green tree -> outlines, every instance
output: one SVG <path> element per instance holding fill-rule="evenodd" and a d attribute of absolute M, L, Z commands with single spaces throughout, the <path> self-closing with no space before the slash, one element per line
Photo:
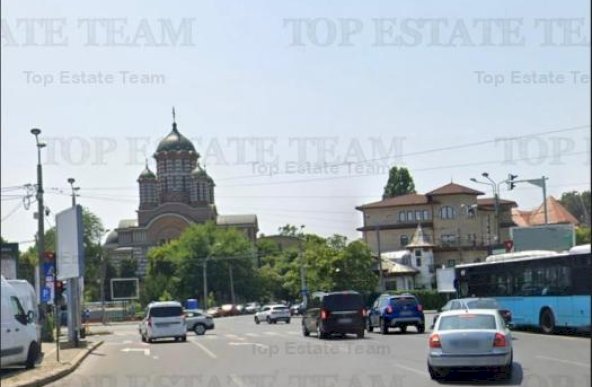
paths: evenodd
<path fill-rule="evenodd" d="M 591 243 L 591 228 L 589 227 L 578 227 L 580 228 L 576 228 L 576 245 L 588 244 Z"/>
<path fill-rule="evenodd" d="M 284 236 L 297 237 L 301 237 L 305 234 L 303 234 L 304 224 L 299 227 L 289 224 L 284 225 L 278 228 L 279 235 Z"/>
<path fill-rule="evenodd" d="M 386 185 L 384 188 L 383 199 L 389 198 L 416 192 L 414 183 L 410 173 L 407 168 L 394 166 L 390 169 L 389 173 L 389 177 Z"/>
<path fill-rule="evenodd" d="M 560 202 L 570 213 L 576 217 L 581 224 L 586 225 L 590 228 L 591 200 L 591 194 L 589 190 L 581 192 L 576 191 L 566 192 L 561 195 Z"/>
<path fill-rule="evenodd" d="M 250 241 L 241 232 L 234 229 L 226 229 L 218 228 L 212 221 L 205 224 L 189 226 L 176 240 L 162 246 L 151 249 L 148 255 L 149 262 L 148 275 L 145 282 L 143 299 L 158 299 L 165 290 L 175 299 L 180 300 L 188 298 L 203 298 L 203 265 L 207 258 L 208 292 L 212 292 L 215 299 L 230 301 L 230 266 L 232 266 L 235 293 L 238 299 L 254 297 L 259 291 L 257 282 L 256 261 Z"/>

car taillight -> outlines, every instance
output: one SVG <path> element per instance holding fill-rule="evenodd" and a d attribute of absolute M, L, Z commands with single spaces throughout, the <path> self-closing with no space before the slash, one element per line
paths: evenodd
<path fill-rule="evenodd" d="M 496 333 L 494 339 L 493 347 L 505 347 L 506 345 L 506 336 L 500 333 Z"/>
<path fill-rule="evenodd" d="M 366 317 L 367 313 L 365 309 L 361 309 L 360 312 L 362 317 Z"/>
<path fill-rule="evenodd" d="M 417 304 L 417 310 L 418 312 L 422 312 L 423 308 L 421 304 Z"/>
<path fill-rule="evenodd" d="M 441 348 L 441 343 L 440 338 L 438 334 L 432 334 L 429 338 L 429 347 L 432 348 Z"/>
<path fill-rule="evenodd" d="M 152 326 L 152 322 L 150 317 L 147 322 L 148 326 L 152 327 L 150 326 Z"/>
<path fill-rule="evenodd" d="M 322 320 L 324 320 L 328 319 L 329 315 L 329 312 L 327 310 L 323 309 L 321 309 L 321 315 L 320 315 Z"/>
<path fill-rule="evenodd" d="M 392 305 L 391 307 L 390 305 L 386 307 L 386 312 L 387 314 L 391 314 L 393 311 Z"/>

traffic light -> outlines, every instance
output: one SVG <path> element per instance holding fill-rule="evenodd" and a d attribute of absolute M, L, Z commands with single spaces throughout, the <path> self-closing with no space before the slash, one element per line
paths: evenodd
<path fill-rule="evenodd" d="M 519 175 L 508 174 L 508 181 L 507 179 L 508 188 L 509 190 L 513 190 L 515 188 L 516 184 L 515 180 L 518 176 Z"/>

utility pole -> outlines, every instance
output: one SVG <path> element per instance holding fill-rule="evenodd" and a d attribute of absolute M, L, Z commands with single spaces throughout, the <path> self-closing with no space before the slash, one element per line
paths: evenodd
<path fill-rule="evenodd" d="M 231 304 L 235 305 L 235 300 L 234 283 L 233 278 L 232 263 L 229 262 L 229 270 L 230 284 L 231 300 Z"/>
<path fill-rule="evenodd" d="M 43 267 L 45 246 L 44 233 L 44 206 L 43 193 L 44 195 L 43 186 L 41 156 L 41 148 L 46 147 L 45 143 L 39 141 L 39 135 L 42 131 L 37 128 L 33 128 L 30 132 L 35 136 L 37 151 L 37 156 L 38 160 L 37 167 L 37 194 L 38 210 L 37 217 L 38 223 L 37 238 L 38 260 L 36 288 L 38 301 L 39 301 L 39 325 L 42 326 L 45 319 L 45 315 L 47 310 L 45 301 L 42 295 L 45 291 L 45 281 Z M 39 352 L 42 353 L 41 346 L 42 339 L 39 342 Z"/>
<path fill-rule="evenodd" d="M 385 289 L 383 275 L 383 270 L 381 252 L 381 248 L 380 229 L 380 225 L 375 227 L 377 242 L 378 263 L 379 273 L 379 291 L 383 293 Z"/>
<path fill-rule="evenodd" d="M 79 339 L 79 333 L 81 328 L 80 319 L 81 302 L 80 297 L 80 289 L 81 277 L 76 278 L 70 278 L 67 280 L 68 298 L 68 331 L 69 341 L 74 343 L 76 347 L 78 347 Z M 79 188 L 74 186 L 75 178 L 68 178 L 67 181 L 70 184 L 72 192 L 72 208 L 76 207 L 76 192 Z"/>
<path fill-rule="evenodd" d="M 547 203 L 546 182 L 549 177 L 542 176 L 541 178 L 537 179 L 513 180 L 518 176 L 514 175 L 510 175 L 509 184 L 509 188 L 510 190 L 514 188 L 515 183 L 527 182 L 542 188 L 543 198 L 544 222 L 545 225 L 548 224 L 548 214 Z"/>
<path fill-rule="evenodd" d="M 299 238 L 299 256 L 300 266 L 301 288 L 301 292 L 302 300 L 304 305 L 308 305 L 308 291 L 306 282 L 305 263 L 302 243 L 303 243 L 301 235 Z"/>
<path fill-rule="evenodd" d="M 208 294 L 207 273 L 207 262 L 209 258 L 209 257 L 210 256 L 206 257 L 203 263 L 203 291 L 204 295 L 203 302 L 203 309 L 205 312 L 208 308 L 207 304 Z"/>

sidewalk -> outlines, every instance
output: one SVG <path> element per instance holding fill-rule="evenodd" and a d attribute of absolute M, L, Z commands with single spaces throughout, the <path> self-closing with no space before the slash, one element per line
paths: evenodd
<path fill-rule="evenodd" d="M 44 353 L 41 360 L 34 369 L 28 370 L 22 369 L 2 376 L 0 383 L 3 387 L 41 386 L 57 380 L 65 376 L 75 370 L 81 363 L 87 355 L 104 342 L 94 338 L 91 340 L 80 340 L 80 346 L 76 348 L 66 342 L 60 342 L 60 362 L 57 361 L 56 343 L 43 343 L 42 347 Z"/>

